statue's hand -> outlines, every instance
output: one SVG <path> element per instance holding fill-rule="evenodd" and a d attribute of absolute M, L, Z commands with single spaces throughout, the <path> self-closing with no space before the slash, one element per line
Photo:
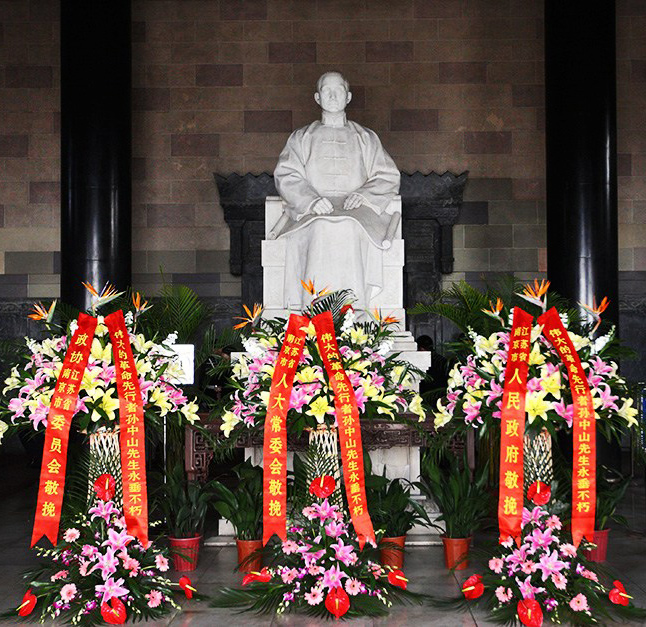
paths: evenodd
<path fill-rule="evenodd" d="M 356 193 L 352 193 L 344 200 L 343 210 L 352 210 L 358 208 L 363 202 L 363 198 L 360 194 Z"/>
<path fill-rule="evenodd" d="M 319 215 L 324 215 L 332 213 L 333 210 L 333 206 L 330 200 L 326 198 L 321 198 L 315 202 L 312 207 L 312 213 Z"/>

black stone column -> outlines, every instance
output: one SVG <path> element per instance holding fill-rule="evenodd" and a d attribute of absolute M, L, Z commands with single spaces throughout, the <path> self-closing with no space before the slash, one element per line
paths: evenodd
<path fill-rule="evenodd" d="M 589 304 L 607 295 L 611 303 L 603 317 L 618 324 L 618 228 L 617 223 L 615 2 L 611 0 L 592 2 L 588 0 L 545 0 L 545 19 L 547 227 L 547 252 L 548 276 L 554 290 L 573 301 Z M 620 469 L 621 461 L 619 448 L 597 434 L 597 462 Z M 572 456 L 570 438 L 561 438 L 561 451 Z"/>
<path fill-rule="evenodd" d="M 612 301 L 603 318 L 618 322 L 618 248 L 616 160 L 616 97 L 615 2 L 611 0 L 592 2 L 588 0 L 545 0 L 546 158 L 547 190 L 547 253 L 548 275 L 554 290 L 575 301 L 589 304 L 606 296 Z"/>
<path fill-rule="evenodd" d="M 90 300 L 80 282 L 89 280 L 98 290 L 108 281 L 120 289 L 126 288 L 131 282 L 131 15 L 130 0 L 61 0 L 61 7 L 61 259 L 61 300 L 84 310 Z"/>

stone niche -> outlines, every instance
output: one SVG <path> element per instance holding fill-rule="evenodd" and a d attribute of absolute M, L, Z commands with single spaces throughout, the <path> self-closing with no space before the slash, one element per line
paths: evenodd
<path fill-rule="evenodd" d="M 441 276 L 453 272 L 453 226 L 458 218 L 469 172 L 455 174 L 448 172 L 441 174 L 416 172 L 412 174 L 402 173 L 400 194 L 402 201 L 402 233 L 405 244 L 405 259 L 403 283 L 403 307 L 407 308 L 423 300 L 426 294 L 440 290 Z M 249 174 L 214 175 L 225 218 L 230 228 L 230 272 L 242 278 L 242 301 L 247 304 L 263 302 L 263 269 L 261 263 L 261 243 L 265 235 L 265 198 L 277 195 L 272 175 L 264 173 L 259 175 Z M 422 333 L 429 333 L 432 325 L 427 316 L 407 317 L 407 327 L 415 337 Z"/>

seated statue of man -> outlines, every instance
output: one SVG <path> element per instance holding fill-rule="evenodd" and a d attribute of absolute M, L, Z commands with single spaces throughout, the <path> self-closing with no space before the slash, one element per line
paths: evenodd
<path fill-rule="evenodd" d="M 315 99 L 322 109 L 322 119 L 292 132 L 280 156 L 274 174 L 275 185 L 285 204 L 286 216 L 276 236 L 286 238 L 286 256 L 284 306 L 289 309 L 301 309 L 308 304 L 308 296 L 300 282 L 312 280 L 317 290 L 351 288 L 357 297 L 356 308 L 367 309 L 371 300 L 383 287 L 383 249 L 388 247 L 388 232 L 392 217 L 387 210 L 393 198 L 399 191 L 400 172 L 374 132 L 346 119 L 345 109 L 352 97 L 348 83 L 339 72 L 327 72 L 318 81 Z"/>

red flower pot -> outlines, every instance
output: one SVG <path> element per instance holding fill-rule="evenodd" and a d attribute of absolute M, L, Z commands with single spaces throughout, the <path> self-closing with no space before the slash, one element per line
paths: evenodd
<path fill-rule="evenodd" d="M 445 565 L 447 569 L 463 570 L 468 567 L 468 552 L 471 541 L 471 537 L 467 538 L 449 538 L 441 535 L 444 547 L 444 553 Z"/>
<path fill-rule="evenodd" d="M 404 534 L 404 536 L 394 537 L 385 537 L 380 541 L 380 545 L 386 545 L 385 548 L 380 548 L 380 561 L 383 566 L 389 566 L 395 569 L 402 569 L 404 562 L 404 549 L 406 537 Z"/>
<path fill-rule="evenodd" d="M 262 540 L 242 540 L 236 539 L 237 550 L 238 554 L 238 561 L 240 572 L 248 573 L 260 571 L 262 567 L 262 556 L 261 554 L 245 562 L 249 556 L 259 549 L 262 549 Z"/>
<path fill-rule="evenodd" d="M 192 571 L 196 569 L 199 557 L 200 546 L 202 539 L 202 535 L 198 535 L 188 538 L 175 538 L 169 536 L 170 550 L 173 560 L 174 569 L 181 572 L 186 571 Z"/>
<path fill-rule="evenodd" d="M 595 549 L 584 550 L 583 553 L 588 560 L 595 562 L 605 562 L 607 557 L 608 537 L 610 529 L 605 529 L 603 530 L 594 530 L 593 535 L 593 543 L 597 545 Z"/>

